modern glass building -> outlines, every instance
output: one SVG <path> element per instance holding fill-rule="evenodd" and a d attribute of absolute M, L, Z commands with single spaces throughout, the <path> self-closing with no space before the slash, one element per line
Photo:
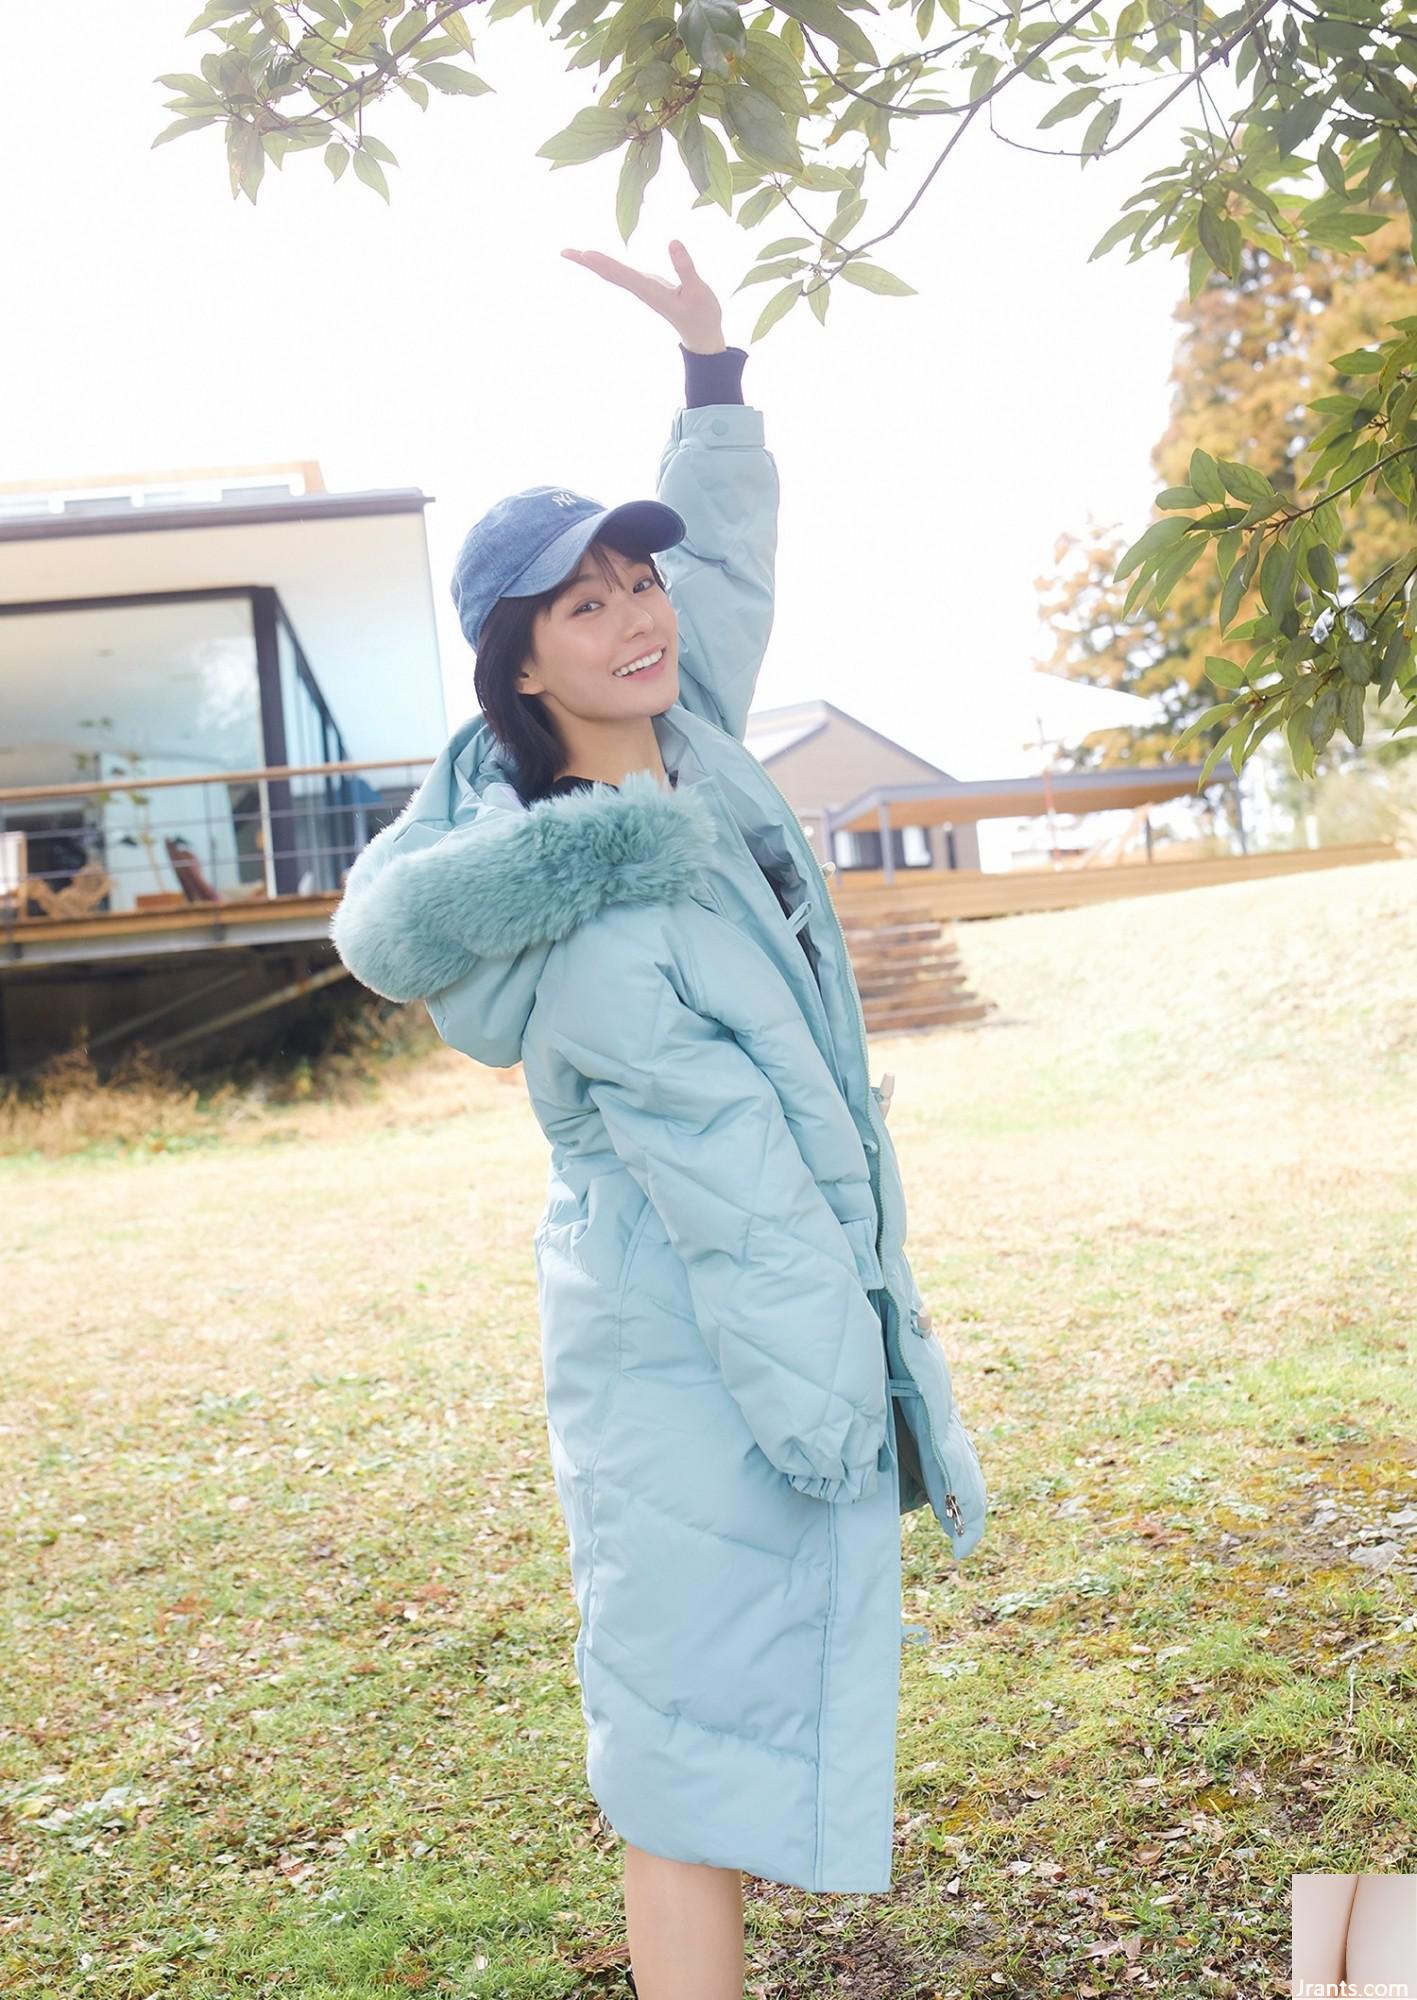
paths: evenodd
<path fill-rule="evenodd" d="M 425 533 L 426 495 L 414 489 L 328 494 L 313 464 L 68 487 L 0 488 L 0 1073 L 27 1068 L 51 1044 L 120 1042 L 133 1024 L 178 1027 L 220 953 L 226 978 L 276 997 L 330 971 L 329 914 L 356 853 L 407 799 L 448 735 Z"/>
<path fill-rule="evenodd" d="M 95 914 L 157 908 L 203 881 L 214 901 L 262 887 L 271 896 L 333 892 L 369 830 L 368 810 L 401 803 L 399 773 L 409 760 L 433 755 L 447 735 L 423 526 L 424 495 L 409 491 L 338 495 L 307 491 L 303 472 L 284 482 L 150 487 L 73 495 L 0 493 L 0 833 L 9 837 L 9 875 L 59 889 L 85 864 L 108 879 Z M 391 774 L 311 772 L 262 777 L 287 767 L 364 762 L 387 759 Z"/>

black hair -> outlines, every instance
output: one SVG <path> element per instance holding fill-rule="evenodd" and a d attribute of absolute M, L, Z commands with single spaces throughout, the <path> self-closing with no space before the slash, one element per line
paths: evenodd
<path fill-rule="evenodd" d="M 499 598 L 488 615 L 476 651 L 474 690 L 476 704 L 500 745 L 508 752 L 514 785 L 524 800 L 538 796 L 558 773 L 567 755 L 544 704 L 537 694 L 518 691 L 517 678 L 532 650 L 533 623 L 539 613 L 553 603 L 565 587 L 566 577 L 546 590 L 535 595 Z M 628 561 L 648 563 L 661 587 L 666 583 L 651 553 L 627 540 L 606 538 L 592 543 L 585 552 L 610 584 L 615 574 L 605 550 L 608 546 Z M 575 575 L 580 560 L 567 576 Z"/>

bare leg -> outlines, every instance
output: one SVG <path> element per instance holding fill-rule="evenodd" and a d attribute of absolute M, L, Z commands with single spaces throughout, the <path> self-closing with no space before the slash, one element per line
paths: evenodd
<path fill-rule="evenodd" d="M 1363 1875 L 1359 1877 L 1347 1934 L 1346 1980 L 1360 1992 L 1366 1987 L 1396 1995 L 1407 1991 L 1417 1997 L 1417 1875 Z"/>
<path fill-rule="evenodd" d="M 624 1900 L 632 1964 L 638 2000 L 742 2000 L 744 1973 L 742 1882 L 741 1871 L 669 1860 L 624 1843 Z"/>
<path fill-rule="evenodd" d="M 1291 1888 L 1292 1941 L 1291 1991 L 1295 1996 L 1337 1988 L 1344 1978 L 1345 1942 L 1358 1875 L 1294 1875 Z"/>

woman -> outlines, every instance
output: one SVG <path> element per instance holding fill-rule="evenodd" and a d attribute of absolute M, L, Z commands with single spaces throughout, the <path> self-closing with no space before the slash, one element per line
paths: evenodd
<path fill-rule="evenodd" d="M 454 736 L 405 810 L 356 860 L 332 928 L 339 954 L 360 981 L 395 1001 L 423 998 L 443 1039 L 482 1063 L 522 1066 L 534 1112 L 551 1144 L 549 1191 L 536 1242 L 550 1463 L 568 1529 L 590 1790 L 625 1845 L 623 1888 L 640 2000 L 740 2000 L 743 1972 L 741 1872 L 815 1891 L 870 1892 L 889 1888 L 900 1637 L 900 1513 L 930 1503 L 962 1557 L 983 1533 L 985 1489 L 904 1251 L 905 1209 L 845 944 L 820 868 L 793 812 L 741 740 L 771 622 L 778 482 L 759 411 L 742 404 L 716 298 L 675 242 L 676 287 L 589 252 L 578 261 L 646 302 L 678 331 L 690 388 L 660 464 L 658 498 L 607 510 L 567 489 L 535 486 L 496 504 L 468 533 L 452 581 L 463 630 L 476 651 L 478 714 Z"/>

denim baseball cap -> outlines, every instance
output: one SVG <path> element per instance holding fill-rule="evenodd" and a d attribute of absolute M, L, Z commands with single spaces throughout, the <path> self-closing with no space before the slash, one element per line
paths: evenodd
<path fill-rule="evenodd" d="M 470 528 L 456 559 L 450 588 L 464 634 L 475 652 L 489 612 L 503 596 L 530 596 L 546 590 L 574 572 L 578 560 L 592 541 L 614 527 L 651 553 L 674 545 L 687 535 L 687 523 L 677 511 L 656 500 L 631 501 L 609 509 L 566 488 L 543 485 L 522 490 L 497 502 Z"/>

